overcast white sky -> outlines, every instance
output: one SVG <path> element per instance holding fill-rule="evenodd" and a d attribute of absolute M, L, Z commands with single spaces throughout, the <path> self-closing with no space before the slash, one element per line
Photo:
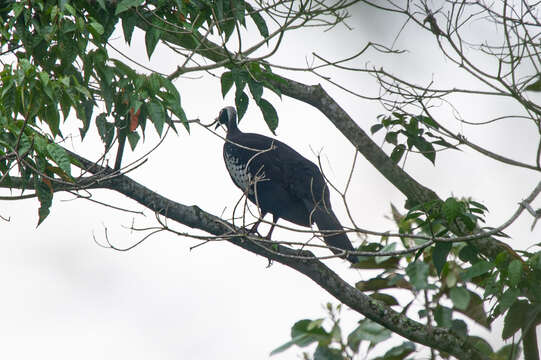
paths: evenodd
<path fill-rule="evenodd" d="M 206 359 L 224 358 L 249 359 L 267 358 L 270 351 L 288 340 L 291 325 L 299 319 L 323 317 L 323 304 L 334 299 L 309 280 L 277 263 L 267 269 L 267 261 L 227 243 L 214 242 L 190 251 L 195 241 L 168 234 L 155 236 L 131 251 L 121 253 L 96 246 L 93 237 L 103 242 L 106 227 L 111 241 L 119 247 L 128 246 L 141 239 L 143 234 L 127 230 L 134 220 L 136 226 L 153 225 L 154 214 L 145 210 L 146 218 L 112 210 L 85 200 L 65 201 L 74 198 L 66 194 L 56 194 L 49 218 L 36 230 L 38 204 L 36 199 L 2 203 L 0 215 L 11 217 L 11 222 L 1 222 L 0 279 L 3 289 L 0 299 L 0 357 L 12 359 L 44 358 L 67 359 Z M 220 215 L 225 208 L 229 213 L 241 194 L 231 181 L 222 160 L 222 140 L 200 127 L 193 126 L 190 136 L 180 127 L 180 136 L 170 134 L 162 146 L 150 155 L 147 163 L 132 173 L 132 177 L 151 189 L 184 204 L 196 204 L 206 211 Z M 497 226 L 507 219 L 539 180 L 537 174 L 497 163 L 471 151 L 437 153 L 436 168 L 426 160 L 410 156 L 405 169 L 423 184 L 435 190 L 439 196 L 471 196 L 489 206 L 488 225 Z M 314 151 L 322 151 L 326 173 L 340 188 L 344 184 L 353 156 L 353 148 L 323 116 L 308 105 L 265 91 L 265 96 L 275 105 L 280 117 L 277 137 L 314 161 Z M 287 34 L 282 49 L 273 60 L 277 63 L 303 65 L 313 50 L 330 59 L 352 55 L 370 39 L 390 45 L 402 25 L 400 21 L 382 17 L 372 9 L 364 7 L 352 13 L 350 32 L 342 27 L 326 33 L 305 30 Z M 435 51 L 435 42 L 431 34 L 419 34 L 412 25 L 402 33 L 397 43 L 411 51 L 397 58 L 369 53 L 359 63 L 384 64 L 386 69 L 416 79 L 434 79 L 444 84 L 472 84 L 472 79 L 465 76 Z M 349 199 L 356 221 L 365 228 L 383 231 L 392 229 L 392 224 L 387 218 L 390 202 L 402 208 L 405 198 L 360 156 L 354 175 Z M 468 138 L 516 159 L 532 162 L 537 134 L 529 123 L 505 122 L 481 128 L 461 126 L 448 115 L 450 126 L 463 132 Z M 188 118 L 211 122 L 222 107 L 233 104 L 232 96 L 222 99 L 218 79 L 206 77 L 194 79 L 183 78 L 176 81 Z M 325 87 L 367 132 L 376 121 L 376 116 L 384 112 L 377 104 L 356 98 L 323 82 Z M 509 104 L 495 102 L 491 99 L 461 98 L 456 103 L 465 118 L 480 120 L 508 109 Z M 525 248 L 540 241 L 541 227 L 530 233 L 531 218 L 523 216 L 506 232 L 512 236 L 511 247 Z M 332 73 L 336 79 L 358 91 L 377 93 L 377 88 L 369 77 Z M 240 125 L 241 129 L 271 135 L 255 106 L 251 105 Z M 159 46 L 150 63 L 150 67 L 168 73 L 181 62 Z M 144 210 L 141 206 L 112 192 L 95 191 L 95 199 L 135 210 Z M 82 146 L 74 143 L 87 157 L 95 159 L 102 147 L 93 128 Z M 328 263 L 352 282 L 369 278 L 360 271 L 348 270 L 346 263 L 336 260 Z M 144 39 L 136 32 L 130 55 L 146 62 Z M 141 151 L 127 156 L 134 159 L 156 143 L 156 137 L 148 127 L 147 138 Z M 345 330 L 350 331 L 360 316 L 344 309 Z M 311 84 L 321 81 L 301 73 L 284 73 L 290 77 Z M 277 360 L 297 359 L 298 348 L 273 357 Z M 276 229 L 275 238 L 292 240 L 299 237 Z M 346 219 L 343 207 L 335 196 L 333 204 L 341 219 Z M 499 346 L 499 331 L 495 331 L 491 344 Z M 494 35 L 487 31 L 477 33 L 481 37 Z M 124 43 L 120 34 L 114 44 Z M 189 230 L 173 224 L 178 230 Z"/>

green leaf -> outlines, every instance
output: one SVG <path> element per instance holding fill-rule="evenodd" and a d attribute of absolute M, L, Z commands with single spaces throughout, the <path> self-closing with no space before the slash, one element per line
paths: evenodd
<path fill-rule="evenodd" d="M 450 223 L 454 221 L 456 217 L 463 213 L 463 207 L 461 203 L 459 202 L 454 198 L 450 197 L 450 198 L 446 199 L 442 206 L 442 212 L 446 219 Z"/>
<path fill-rule="evenodd" d="M 132 150 L 132 152 L 135 148 L 137 144 L 140 139 L 140 135 L 135 131 L 132 131 L 127 133 L 127 138 L 129 143 Z"/>
<path fill-rule="evenodd" d="M 266 38 L 270 35 L 269 34 L 268 28 L 265 21 L 258 11 L 254 11 L 252 10 L 254 9 L 250 10 L 250 16 L 258 29 L 259 32 L 262 37 Z M 248 3 L 245 4 L 248 6 Z"/>
<path fill-rule="evenodd" d="M 389 306 L 399 305 L 399 303 L 396 299 L 396 298 L 390 295 L 382 293 L 374 293 L 369 295 L 371 298 L 382 302 Z"/>
<path fill-rule="evenodd" d="M 412 118 L 416 119 L 426 125 L 426 126 L 431 127 L 435 129 L 439 129 L 439 126 L 435 120 L 430 117 L 422 115 L 419 115 Z"/>
<path fill-rule="evenodd" d="M 541 91 L 541 77 L 533 83 L 529 85 L 525 88 L 526 91 L 530 91 L 539 92 Z"/>
<path fill-rule="evenodd" d="M 385 141 L 394 145 L 397 145 L 398 139 L 398 132 L 394 131 L 391 131 L 387 133 L 385 137 Z"/>
<path fill-rule="evenodd" d="M 525 325 L 527 321 L 526 316 L 530 307 L 529 303 L 525 300 L 519 300 L 514 303 L 509 310 L 506 315 L 504 321 L 504 327 L 502 333 L 502 339 L 506 340 L 512 336 Z"/>
<path fill-rule="evenodd" d="M 432 255 L 432 259 L 438 275 L 439 277 L 441 274 L 441 272 L 446 262 L 447 257 L 452 247 L 452 243 L 448 242 L 437 242 L 434 248 Z"/>
<path fill-rule="evenodd" d="M 316 349 L 313 356 L 313 360 L 343 360 L 342 353 L 339 349 L 330 348 L 329 346 L 325 346 L 319 345 Z"/>
<path fill-rule="evenodd" d="M 479 261 L 473 265 L 469 268 L 465 269 L 463 273 L 461 275 L 462 280 L 465 281 L 471 280 L 471 279 L 482 275 L 487 273 L 493 269 L 494 265 L 491 263 L 487 261 Z"/>
<path fill-rule="evenodd" d="M 146 30 L 145 38 L 145 42 L 147 54 L 149 59 L 150 59 L 160 38 L 161 32 L 158 28 L 153 26 L 147 32 Z"/>
<path fill-rule="evenodd" d="M 295 323 L 291 330 L 291 335 L 292 339 L 301 336 L 308 336 L 296 342 L 296 345 L 303 347 L 308 345 L 316 341 L 323 342 L 330 340 L 329 337 L 330 334 L 321 327 L 322 319 L 315 320 L 301 320 Z"/>
<path fill-rule="evenodd" d="M 138 19 L 138 15 L 136 13 L 132 13 L 122 18 L 122 26 L 124 38 L 128 46 L 131 42 L 133 32 Z"/>
<path fill-rule="evenodd" d="M 161 103 L 153 99 L 148 103 L 144 105 L 149 115 L 151 120 L 160 136 L 162 134 L 166 116 L 165 111 Z"/>
<path fill-rule="evenodd" d="M 452 324 L 452 310 L 449 308 L 444 306 L 438 305 L 434 311 L 434 319 L 436 322 L 438 326 L 446 328 L 451 328 Z"/>
<path fill-rule="evenodd" d="M 305 319 L 296 322 L 291 329 L 291 340 L 273 350 L 270 354 L 271 356 L 284 351 L 294 345 L 304 347 L 316 342 L 327 344 L 332 340 L 330 334 L 328 333 L 320 326 L 322 319 L 314 320 Z"/>
<path fill-rule="evenodd" d="M 151 95 L 154 95 L 158 93 L 160 89 L 162 83 L 161 76 L 155 73 L 151 73 L 147 78 L 148 90 L 149 90 Z M 176 92 L 176 87 L 175 90 Z"/>
<path fill-rule="evenodd" d="M 70 158 L 65 149 L 54 143 L 49 143 L 46 148 L 49 155 L 53 160 L 67 175 L 71 176 L 71 163 Z"/>
<path fill-rule="evenodd" d="M 374 134 L 384 127 L 383 124 L 379 123 L 380 124 L 376 124 L 372 126 L 371 125 L 370 131 L 372 135 Z"/>
<path fill-rule="evenodd" d="M 90 31 L 93 35 L 96 34 L 99 36 L 103 35 L 104 31 L 104 27 L 99 23 L 94 21 L 92 22 L 90 22 L 89 27 L 90 27 Z"/>
<path fill-rule="evenodd" d="M 516 288 L 508 288 L 502 295 L 499 300 L 498 304 L 499 308 L 502 313 L 508 309 L 508 308 L 514 304 L 520 294 L 520 290 Z"/>
<path fill-rule="evenodd" d="M 248 97 L 244 91 L 238 92 L 237 90 L 235 98 L 235 104 L 237 109 L 238 121 L 240 121 L 246 113 L 249 101 Z"/>
<path fill-rule="evenodd" d="M 234 82 L 233 79 L 231 70 L 227 72 L 224 72 L 221 77 L 221 85 L 222 95 L 224 98 L 231 88 Z"/>
<path fill-rule="evenodd" d="M 122 0 L 118 5 L 115 11 L 115 16 L 130 9 L 130 8 L 140 6 L 143 2 L 143 0 Z"/>
<path fill-rule="evenodd" d="M 240 24 L 245 25 L 245 7 L 244 0 L 231 0 L 232 7 L 233 13 L 235 18 Z"/>
<path fill-rule="evenodd" d="M 499 351 L 497 351 L 495 355 L 491 356 L 491 359 L 500 360 L 518 360 L 521 353 L 521 347 L 514 343 L 503 346 Z"/>
<path fill-rule="evenodd" d="M 407 265 L 406 274 L 409 276 L 411 284 L 415 287 L 416 290 L 428 289 L 428 281 L 429 265 L 423 262 L 419 261 L 415 261 Z"/>
<path fill-rule="evenodd" d="M 403 144 L 398 144 L 393 150 L 390 156 L 391 160 L 396 164 L 398 164 L 405 152 L 406 148 L 407 147 Z"/>
<path fill-rule="evenodd" d="M 271 103 L 264 99 L 261 99 L 258 105 L 263 115 L 264 119 L 272 133 L 275 134 L 275 131 L 278 125 L 278 115 L 275 109 Z"/>
<path fill-rule="evenodd" d="M 454 287 L 450 289 L 450 293 L 449 294 L 455 308 L 465 311 L 468 307 L 470 302 L 471 295 L 470 297 L 470 292 L 466 289 L 462 287 Z"/>
<path fill-rule="evenodd" d="M 464 321 L 460 319 L 453 319 L 452 321 L 451 330 L 456 334 L 463 338 L 466 338 L 468 334 L 468 327 L 465 321 Z"/>
<path fill-rule="evenodd" d="M 39 217 L 37 227 L 45 220 L 45 218 L 49 215 L 53 197 L 52 189 L 48 186 L 40 179 L 36 176 L 34 176 L 34 183 L 35 189 L 38 199 L 40 203 L 40 207 L 38 210 L 38 215 Z"/>
<path fill-rule="evenodd" d="M 115 129 L 113 124 L 107 121 L 107 113 L 102 113 L 97 116 L 95 121 L 98 132 L 102 140 L 108 149 L 113 141 Z"/>
<path fill-rule="evenodd" d="M 510 283 L 511 286 L 516 287 L 518 284 L 521 278 L 522 272 L 522 264 L 520 260 L 516 259 L 512 261 L 511 262 L 508 267 L 508 275 Z"/>
<path fill-rule="evenodd" d="M 391 331 L 376 323 L 368 319 L 364 319 L 359 322 L 359 326 L 351 332 L 348 336 L 347 341 L 348 347 L 354 351 L 354 352 L 358 352 L 361 341 L 368 341 L 374 345 L 384 341 L 391 337 Z"/>
<path fill-rule="evenodd" d="M 459 259 L 465 262 L 469 262 L 473 264 L 479 261 L 478 252 L 478 251 L 475 247 L 470 244 L 468 244 L 459 251 Z"/>
<path fill-rule="evenodd" d="M 389 350 L 381 357 L 374 358 L 373 360 L 402 360 L 410 354 L 416 350 L 415 344 L 411 342 L 407 341 L 399 345 L 394 347 Z"/>
<path fill-rule="evenodd" d="M 40 81 L 42 85 L 42 88 L 46 94 L 49 98 L 49 99 L 54 100 L 54 97 L 51 89 L 49 85 L 50 85 L 50 79 L 48 73 L 42 71 L 38 74 Z"/>
<path fill-rule="evenodd" d="M 423 156 L 429 160 L 434 164 L 435 164 L 435 160 L 436 154 L 435 150 L 432 144 L 421 137 L 415 137 L 413 141 L 413 145 L 420 151 Z"/>
<path fill-rule="evenodd" d="M 252 95 L 257 104 L 260 100 L 263 92 L 263 86 L 258 82 L 252 79 L 251 78 L 248 82 L 249 88 Z"/>
<path fill-rule="evenodd" d="M 480 337 L 476 336 L 469 336 L 468 338 L 468 342 L 476 349 L 481 353 L 487 354 L 493 354 L 493 350 L 489 343 L 484 339 Z"/>
<path fill-rule="evenodd" d="M 387 245 L 377 252 L 385 253 L 394 251 L 396 248 L 396 242 L 395 244 L 394 242 Z M 380 264 L 383 263 L 388 260 L 392 256 L 375 256 L 374 259 L 376 264 Z"/>

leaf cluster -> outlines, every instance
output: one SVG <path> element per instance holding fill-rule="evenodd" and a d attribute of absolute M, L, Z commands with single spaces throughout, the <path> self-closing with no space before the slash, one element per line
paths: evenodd
<path fill-rule="evenodd" d="M 446 141 L 443 136 L 437 134 L 440 128 L 438 123 L 429 116 L 423 115 L 414 115 L 398 112 L 394 112 L 389 115 L 382 115 L 378 116 L 379 122 L 371 127 L 371 133 L 374 134 L 382 129 L 386 130 L 384 141 L 394 146 L 390 156 L 393 162 L 399 163 L 406 151 L 410 152 L 414 149 L 435 165 L 436 154 L 438 149 L 457 149 L 457 147 Z M 435 145 L 439 146 L 436 149 Z"/>

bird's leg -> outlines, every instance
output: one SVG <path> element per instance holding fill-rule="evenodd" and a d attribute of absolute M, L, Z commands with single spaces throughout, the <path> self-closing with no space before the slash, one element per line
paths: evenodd
<path fill-rule="evenodd" d="M 265 237 L 266 239 L 270 240 L 271 238 L 272 233 L 274 229 L 279 218 L 275 215 L 273 215 L 273 219 L 271 227 L 268 233 Z"/>
<path fill-rule="evenodd" d="M 271 227 L 268 233 L 265 237 L 267 240 L 271 240 L 271 236 L 277 222 L 279 218 L 277 216 L 273 214 L 273 218 Z M 273 263 L 273 262 L 269 257 L 267 268 L 269 268 Z"/>
<path fill-rule="evenodd" d="M 260 235 L 257 229 L 262 220 L 262 217 L 255 222 L 255 223 L 250 229 L 248 232 L 248 234 L 252 234 L 254 233 L 258 235 Z"/>
<path fill-rule="evenodd" d="M 250 229 L 248 232 L 248 234 L 256 234 L 261 237 L 261 234 L 257 231 L 258 227 L 266 214 L 267 213 L 261 213 L 261 215 L 260 217 L 254 224 Z"/>

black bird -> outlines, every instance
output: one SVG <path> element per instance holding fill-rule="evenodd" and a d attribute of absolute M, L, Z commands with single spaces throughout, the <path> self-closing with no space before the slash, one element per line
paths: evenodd
<path fill-rule="evenodd" d="M 309 227 L 315 222 L 322 233 L 326 244 L 339 249 L 330 249 L 335 253 L 341 253 L 340 249 L 354 251 L 353 247 L 331 207 L 329 194 L 329 190 L 319 169 L 315 164 L 298 153 L 287 145 L 275 139 L 253 133 L 242 133 L 237 126 L 237 114 L 234 107 L 225 107 L 219 113 L 217 126 L 224 123 L 227 128 L 226 141 L 223 148 L 223 154 L 226 166 L 235 185 L 244 191 L 250 201 L 257 205 L 260 209 L 262 218 L 268 213 L 273 214 L 273 224 L 267 236 L 269 238 L 278 219 L 281 218 L 301 226 Z M 357 263 L 357 256 L 351 255 L 346 257 L 350 262 Z M 258 221 L 250 231 L 255 231 L 260 221 Z"/>

